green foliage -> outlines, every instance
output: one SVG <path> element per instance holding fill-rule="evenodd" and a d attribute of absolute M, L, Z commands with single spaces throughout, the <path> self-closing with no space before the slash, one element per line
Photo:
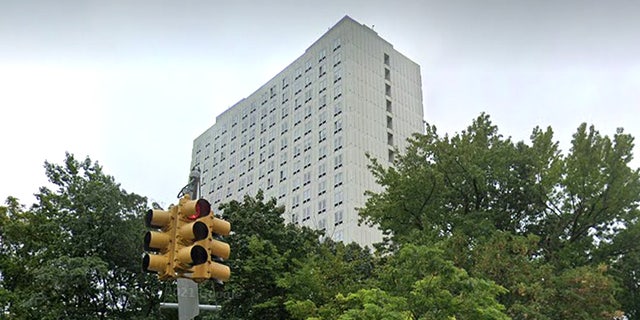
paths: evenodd
<path fill-rule="evenodd" d="M 231 244 L 231 279 L 223 286 L 208 281 L 200 285 L 200 303 L 222 305 L 222 311 L 202 313 L 199 319 L 599 319 L 637 319 L 640 315 L 640 209 L 640 170 L 630 168 L 634 138 L 619 130 L 610 138 L 583 124 L 578 128 L 567 155 L 561 153 L 550 129 L 534 128 L 529 142 L 514 142 L 502 136 L 486 114 L 481 114 L 466 130 L 452 136 L 439 136 L 435 127 L 427 124 L 425 134 L 414 135 L 405 153 L 397 156 L 392 167 L 372 159 L 370 169 L 384 191 L 372 194 L 360 212 L 363 222 L 380 226 L 388 237 L 375 254 L 355 244 L 335 243 L 316 231 L 284 223 L 284 209 L 273 199 L 265 200 L 262 193 L 220 205 L 224 218 L 231 222 L 234 234 L 225 239 Z M 145 198 L 125 192 L 98 164 L 67 155 L 63 165 L 45 163 L 46 175 L 57 189 L 40 188 L 36 204 L 27 210 L 14 198 L 8 198 L 5 206 L 0 206 L 0 312 L 7 319 L 175 318 L 175 312 L 159 312 L 157 302 L 177 300 L 171 284 L 160 284 L 154 276 L 141 273 L 139 263 L 143 227 L 141 214 L 146 206 Z"/>
<path fill-rule="evenodd" d="M 227 238 L 232 249 L 229 262 L 232 272 L 231 280 L 225 284 L 221 297 L 215 302 L 222 305 L 222 310 L 214 315 L 207 315 L 206 318 L 237 319 L 287 319 L 289 315 L 285 307 L 286 289 L 277 283 L 282 275 L 292 272 L 298 268 L 309 252 L 313 252 L 318 244 L 320 234 L 307 228 L 301 228 L 291 225 L 285 225 L 282 217 L 283 207 L 277 207 L 275 198 L 265 202 L 261 191 L 255 198 L 246 196 L 243 202 L 234 201 L 221 205 L 220 209 L 224 211 L 224 218 L 231 223 L 235 234 Z M 215 290 L 208 282 L 204 289 Z"/>
<path fill-rule="evenodd" d="M 345 310 L 337 319 L 342 320 L 363 320 L 368 319 L 391 320 L 407 320 L 412 319 L 411 313 L 407 310 L 407 299 L 400 297 L 394 297 L 383 291 L 378 289 L 362 289 L 354 293 L 348 294 L 346 297 L 340 294 L 336 297 L 337 303 L 341 305 L 341 308 Z"/>
<path fill-rule="evenodd" d="M 546 319 L 573 318 L 562 312 L 567 274 L 579 277 L 603 290 L 598 294 L 592 291 L 580 291 L 584 300 L 593 303 L 577 318 L 596 319 L 614 314 L 620 302 L 627 315 L 638 315 L 637 299 L 639 283 L 637 273 L 640 234 L 638 230 L 640 195 L 640 170 L 628 167 L 632 158 L 633 138 L 619 129 L 612 138 L 602 135 L 592 127 L 581 125 L 573 137 L 571 149 L 566 156 L 561 153 L 550 129 L 534 128 L 529 143 L 519 142 L 515 143 L 499 134 L 487 115 L 482 114 L 464 131 L 451 137 L 438 135 L 435 126 L 427 125 L 425 134 L 413 136 L 405 154 L 398 156 L 391 168 L 372 159 L 371 170 L 385 191 L 378 193 L 369 193 L 369 200 L 360 212 L 362 221 L 380 226 L 389 237 L 386 248 L 391 255 L 403 244 L 423 244 L 441 248 L 446 258 L 475 277 L 490 279 L 508 289 L 510 293 L 499 297 L 512 317 Z M 597 272 L 606 265 L 606 272 Z"/>
<path fill-rule="evenodd" d="M 431 247 L 405 244 L 389 261 L 380 271 L 380 285 L 388 291 L 398 296 L 404 296 L 409 302 L 409 307 L 413 315 L 419 319 L 509 319 L 503 312 L 504 308 L 496 299 L 499 295 L 506 293 L 505 289 L 492 281 L 470 277 L 465 270 L 457 267 L 449 260 L 445 259 L 442 250 Z"/>
<path fill-rule="evenodd" d="M 7 206 L 0 211 L 2 224 L 1 250 L 2 290 L 11 294 L 3 294 L 3 308 L 8 318 L 39 319 L 157 318 L 157 304 L 161 287 L 155 279 L 145 276 L 140 272 L 139 257 L 142 251 L 140 238 L 143 231 L 141 214 L 146 206 L 145 198 L 125 192 L 110 176 L 104 174 L 101 167 L 88 158 L 82 161 L 76 160 L 73 155 L 67 154 L 63 166 L 45 162 L 46 174 L 52 184 L 58 188 L 54 191 L 43 186 L 36 195 L 38 202 L 25 212 L 13 197 L 8 199 Z"/>

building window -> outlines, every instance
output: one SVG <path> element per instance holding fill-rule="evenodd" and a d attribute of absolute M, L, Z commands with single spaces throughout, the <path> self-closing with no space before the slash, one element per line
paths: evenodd
<path fill-rule="evenodd" d="M 334 87 L 334 101 L 342 96 L 342 86 L 340 85 L 338 85 Z"/>
<path fill-rule="evenodd" d="M 334 71 L 334 84 L 341 80 L 342 78 L 342 69 L 340 68 L 336 68 Z"/>
<path fill-rule="evenodd" d="M 341 52 L 336 52 L 334 55 L 334 67 L 336 67 L 341 64 L 341 56 L 342 56 Z"/>
<path fill-rule="evenodd" d="M 384 74 L 385 80 L 389 81 L 391 80 L 390 77 L 390 69 L 386 68 L 384 69 L 385 73 L 385 76 Z"/>
<path fill-rule="evenodd" d="M 334 139 L 334 152 L 338 151 L 338 150 L 342 149 L 343 145 L 343 141 L 342 136 L 336 136 Z"/>
<path fill-rule="evenodd" d="M 324 111 L 320 113 L 318 118 L 319 120 L 318 126 L 320 127 L 326 124 L 327 118 L 327 113 Z"/>
<path fill-rule="evenodd" d="M 318 155 L 318 159 L 319 161 L 325 159 L 327 156 L 327 146 L 325 145 L 323 145 L 319 147 Z"/>
<path fill-rule="evenodd" d="M 339 154 L 334 157 L 334 169 L 337 169 L 343 166 L 343 159 L 342 154 Z"/>
<path fill-rule="evenodd" d="M 269 149 L 268 150 L 268 158 L 272 158 L 275 154 L 275 147 L 274 145 L 270 145 Z"/>
<path fill-rule="evenodd" d="M 302 67 L 298 67 L 297 69 L 296 67 L 295 76 L 295 80 L 299 79 L 302 75 L 303 71 L 302 73 Z"/>
<path fill-rule="evenodd" d="M 334 105 L 334 117 L 340 115 L 342 112 L 342 104 L 343 103 L 339 102 Z"/>
<path fill-rule="evenodd" d="M 304 119 L 307 119 L 311 117 L 312 115 L 312 107 L 311 105 L 307 105 L 305 108 L 305 114 Z"/>
<path fill-rule="evenodd" d="M 303 204 L 310 202 L 311 198 L 311 190 L 309 189 L 305 189 L 303 192 Z"/>
<path fill-rule="evenodd" d="M 324 47 L 322 50 L 321 48 L 319 55 L 318 62 L 321 62 L 326 59 L 326 50 Z"/>
<path fill-rule="evenodd" d="M 387 116 L 387 128 L 389 129 L 393 129 L 393 123 L 392 118 L 393 117 Z"/>
<path fill-rule="evenodd" d="M 393 134 L 391 133 L 387 133 L 387 141 L 388 145 L 393 146 Z"/>
<path fill-rule="evenodd" d="M 293 149 L 293 158 L 295 158 L 301 155 L 301 149 L 300 145 L 295 145 Z"/>
<path fill-rule="evenodd" d="M 386 96 L 391 97 L 391 86 L 389 84 L 385 84 L 385 92 Z"/>
<path fill-rule="evenodd" d="M 325 107 L 326 107 L 327 103 L 327 96 L 328 95 L 324 94 L 320 96 L 319 101 L 319 110 L 320 110 Z"/>
<path fill-rule="evenodd" d="M 311 182 L 311 172 L 305 172 L 303 176 L 303 185 L 305 186 L 310 184 Z"/>
<path fill-rule="evenodd" d="M 299 223 L 298 218 L 298 214 L 296 213 L 292 213 L 291 216 L 291 223 L 296 224 L 298 224 Z"/>
<path fill-rule="evenodd" d="M 341 47 L 341 38 L 336 38 L 333 42 L 333 51 L 335 51 Z"/>
<path fill-rule="evenodd" d="M 306 103 L 312 100 L 313 95 L 312 93 L 312 89 L 310 89 L 306 91 L 305 96 L 305 100 L 304 102 Z"/>
<path fill-rule="evenodd" d="M 384 53 L 384 64 L 388 66 L 390 65 L 390 58 L 388 54 L 386 53 Z"/>
<path fill-rule="evenodd" d="M 303 222 L 309 220 L 311 216 L 311 207 L 308 206 L 303 209 Z"/>
<path fill-rule="evenodd" d="M 294 175 L 300 172 L 301 170 L 301 162 L 302 161 L 298 160 L 294 162 L 294 166 L 293 169 L 294 169 L 293 173 Z"/>
<path fill-rule="evenodd" d="M 327 88 L 326 79 L 324 79 L 320 81 L 319 86 L 319 94 L 321 94 L 325 91 L 326 91 Z"/>
<path fill-rule="evenodd" d="M 303 144 L 304 148 L 303 151 L 306 152 L 310 150 L 311 150 L 312 142 L 311 137 L 306 137 Z"/>
<path fill-rule="evenodd" d="M 343 211 L 341 210 L 339 210 L 334 213 L 334 221 L 335 221 L 334 225 L 336 226 L 343 223 Z"/>
<path fill-rule="evenodd" d="M 342 130 L 342 119 L 338 119 L 334 121 L 334 134 L 336 134 Z"/>
<path fill-rule="evenodd" d="M 389 162 L 393 162 L 394 160 L 395 154 L 393 150 L 388 150 L 388 160 Z"/>
<path fill-rule="evenodd" d="M 337 207 L 343 204 L 344 198 L 344 193 L 341 191 L 334 193 L 334 207 Z"/>
<path fill-rule="evenodd" d="M 327 169 L 326 168 L 326 163 L 322 162 L 318 167 L 318 178 L 321 178 L 325 176 L 326 174 Z"/>
<path fill-rule="evenodd" d="M 294 192 L 298 190 L 300 188 L 301 184 L 300 185 L 301 180 L 300 177 L 296 177 L 293 182 L 293 187 L 292 191 Z"/>
<path fill-rule="evenodd" d="M 304 157 L 304 169 L 305 169 L 311 166 L 311 154 L 306 154 Z"/>
<path fill-rule="evenodd" d="M 318 69 L 319 74 L 319 78 L 324 77 L 322 76 L 326 75 L 326 66 L 323 64 L 319 66 Z"/>
<path fill-rule="evenodd" d="M 292 201 L 292 208 L 297 208 L 300 204 L 300 195 L 298 194 L 294 195 L 293 194 Z M 303 220 L 304 222 L 304 219 Z"/>
<path fill-rule="evenodd" d="M 325 194 L 327 189 L 326 184 L 326 180 L 321 180 L 318 184 L 318 196 L 320 196 Z"/>
<path fill-rule="evenodd" d="M 386 102 L 386 111 L 390 113 L 392 113 L 392 104 L 391 100 L 387 99 Z"/>
<path fill-rule="evenodd" d="M 343 185 L 343 173 L 341 172 L 339 172 L 334 175 L 334 188 L 337 188 Z"/>
<path fill-rule="evenodd" d="M 326 199 L 322 199 L 318 201 L 318 214 L 321 214 L 326 212 Z"/>
<path fill-rule="evenodd" d="M 307 121 L 305 124 L 305 130 L 304 134 L 305 136 L 311 133 L 312 132 L 312 128 L 313 126 L 311 121 Z"/>
<path fill-rule="evenodd" d="M 318 221 L 318 230 L 325 231 L 326 229 L 326 220 L 327 219 L 323 218 Z"/>
<path fill-rule="evenodd" d="M 310 59 L 306 61 L 305 66 L 305 72 L 307 72 L 311 70 L 312 68 L 312 63 Z"/>
<path fill-rule="evenodd" d="M 326 140 L 327 136 L 326 132 L 326 128 L 322 128 L 324 129 L 320 129 L 318 133 L 319 133 L 319 143 L 324 142 Z"/>

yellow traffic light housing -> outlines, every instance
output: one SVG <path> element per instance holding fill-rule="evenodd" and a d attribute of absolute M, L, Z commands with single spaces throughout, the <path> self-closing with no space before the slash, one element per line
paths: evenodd
<path fill-rule="evenodd" d="M 221 263 L 223 261 L 229 258 L 230 252 L 230 245 L 219 240 L 220 236 L 225 235 L 229 235 L 230 231 L 230 223 L 224 220 L 215 217 L 211 212 L 208 216 L 201 219 L 208 225 L 208 233 L 209 237 L 199 242 L 208 249 L 209 258 L 206 263 L 195 267 L 192 278 L 197 281 L 201 281 L 207 279 L 215 279 L 222 282 L 229 280 L 231 273 L 229 267 Z"/>
<path fill-rule="evenodd" d="M 227 281 L 230 277 L 230 271 L 229 267 L 220 263 L 224 259 L 228 259 L 230 252 L 229 245 L 217 239 L 220 235 L 227 235 L 231 232 L 229 222 L 214 217 L 209 202 L 203 199 L 191 200 L 189 196 L 181 198 L 178 207 L 176 242 L 174 264 L 174 270 L 180 277 L 189 278 L 198 282 L 210 279 L 216 279 L 220 281 Z"/>
<path fill-rule="evenodd" d="M 143 271 L 157 273 L 160 280 L 166 280 L 175 278 L 172 265 L 173 257 L 177 208 L 173 207 L 168 211 L 151 209 L 146 212 L 145 219 L 145 225 L 150 228 L 157 230 L 147 231 L 144 237 L 144 250 L 153 253 L 145 253 L 143 257 L 142 266 Z"/>
<path fill-rule="evenodd" d="M 172 280 L 178 278 L 188 278 L 198 282 L 210 279 L 215 279 L 222 282 L 227 281 L 231 276 L 230 268 L 221 263 L 230 257 L 230 245 L 220 240 L 222 236 L 229 236 L 231 229 L 230 222 L 214 217 L 210 203 L 204 199 L 192 200 L 186 195 L 179 200 L 178 206 L 170 206 L 169 211 L 159 210 L 149 210 L 145 216 L 145 226 L 156 230 L 146 232 L 144 239 L 144 250 L 150 252 L 143 255 L 143 271 L 157 273 L 160 280 Z"/>

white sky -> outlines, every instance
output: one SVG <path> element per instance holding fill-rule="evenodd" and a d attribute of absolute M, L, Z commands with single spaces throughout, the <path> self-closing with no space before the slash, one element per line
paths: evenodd
<path fill-rule="evenodd" d="M 192 141 L 214 123 L 216 115 L 250 94 L 300 56 L 305 49 L 346 14 L 371 27 L 403 54 L 421 65 L 426 120 L 438 126 L 440 132 L 453 133 L 462 130 L 483 111 L 491 115 L 503 135 L 526 140 L 534 126 L 552 126 L 564 150 L 580 122 L 593 123 L 602 134 L 612 135 L 619 126 L 640 140 L 640 1 L 520 1 L 516 0 L 454 1 L 245 1 L 184 0 L 46 1 L 0 0 L 0 201 L 12 194 L 29 206 L 35 200 L 32 196 L 46 181 L 42 165 L 45 160 L 60 163 L 66 150 L 82 159 L 87 155 L 98 162 L 126 189 L 163 204 L 174 203 L 176 194 L 188 179 Z"/>

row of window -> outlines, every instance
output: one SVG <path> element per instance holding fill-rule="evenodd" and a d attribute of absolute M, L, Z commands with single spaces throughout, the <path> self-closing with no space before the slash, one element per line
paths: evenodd
<path fill-rule="evenodd" d="M 294 224 L 304 223 L 308 223 L 312 218 L 312 211 L 311 207 L 304 207 L 301 213 L 295 212 L 290 214 L 290 222 Z M 344 210 L 335 210 L 333 216 L 333 225 L 338 226 L 344 223 Z M 318 216 L 319 217 L 313 217 L 316 223 L 315 227 L 319 230 L 326 230 L 327 226 L 327 218 Z"/>
<path fill-rule="evenodd" d="M 299 161 L 294 162 L 293 166 L 289 167 L 281 167 L 278 175 L 275 175 L 275 163 L 271 160 L 267 166 L 262 166 L 258 168 L 257 179 L 259 181 L 266 178 L 266 189 L 268 190 L 272 188 L 276 182 L 280 184 L 286 182 L 288 178 L 292 178 L 292 192 L 297 191 L 301 186 L 305 186 L 311 183 L 312 179 L 316 178 L 320 180 L 326 177 L 329 169 L 333 165 L 334 181 L 334 187 L 338 187 L 343 184 L 342 173 L 337 171 L 343 167 L 343 155 L 340 153 L 333 156 L 333 161 L 330 163 L 323 159 L 317 165 L 317 176 L 313 177 L 314 168 L 310 168 L 312 163 L 305 163 L 303 167 Z M 224 184 L 230 187 L 238 178 L 238 192 L 242 191 L 247 186 L 256 178 L 253 167 L 249 167 L 247 171 L 241 170 L 237 176 L 233 173 L 225 180 L 224 172 L 217 176 L 213 176 L 208 180 L 208 172 L 204 171 L 202 177 L 203 181 L 203 186 L 211 185 L 209 193 L 221 189 Z M 215 184 L 219 185 L 217 189 L 213 187 Z M 320 188 L 321 192 L 324 188 Z"/>
<path fill-rule="evenodd" d="M 313 79 L 319 79 L 317 86 L 318 96 L 326 92 L 330 83 L 326 76 L 329 68 L 328 64 L 325 60 L 327 59 L 326 48 L 319 51 L 316 76 L 309 72 L 317 66 L 310 57 L 305 64 L 304 71 L 302 66 L 296 68 L 294 73 L 295 77 L 292 83 L 287 75 L 283 75 L 281 80 L 281 87 L 279 92 L 277 85 L 272 85 L 259 96 L 257 100 L 244 107 L 239 115 L 234 115 L 231 120 L 231 128 L 235 128 L 239 123 L 244 131 L 250 125 L 255 125 L 256 116 L 255 114 L 259 107 L 263 107 L 261 113 L 261 119 L 265 118 L 267 114 L 267 110 L 274 111 L 279 102 L 283 105 L 287 105 L 291 98 L 296 107 L 297 107 L 312 100 L 314 95 L 312 84 L 316 83 Z M 337 51 L 341 46 L 340 44 L 333 49 L 333 75 L 332 84 L 334 88 L 334 100 L 342 95 L 342 88 L 339 83 L 342 78 L 342 69 L 340 66 L 342 59 L 341 51 Z M 227 132 L 227 127 L 222 123 L 220 134 L 216 135 L 215 140 L 221 139 Z M 321 100 L 326 99 L 326 95 L 320 97 Z M 300 94 L 305 90 L 304 97 Z M 280 96 L 282 100 L 275 99 Z M 290 91 L 290 85 L 294 86 Z M 264 106 L 269 102 L 269 106 Z"/>

